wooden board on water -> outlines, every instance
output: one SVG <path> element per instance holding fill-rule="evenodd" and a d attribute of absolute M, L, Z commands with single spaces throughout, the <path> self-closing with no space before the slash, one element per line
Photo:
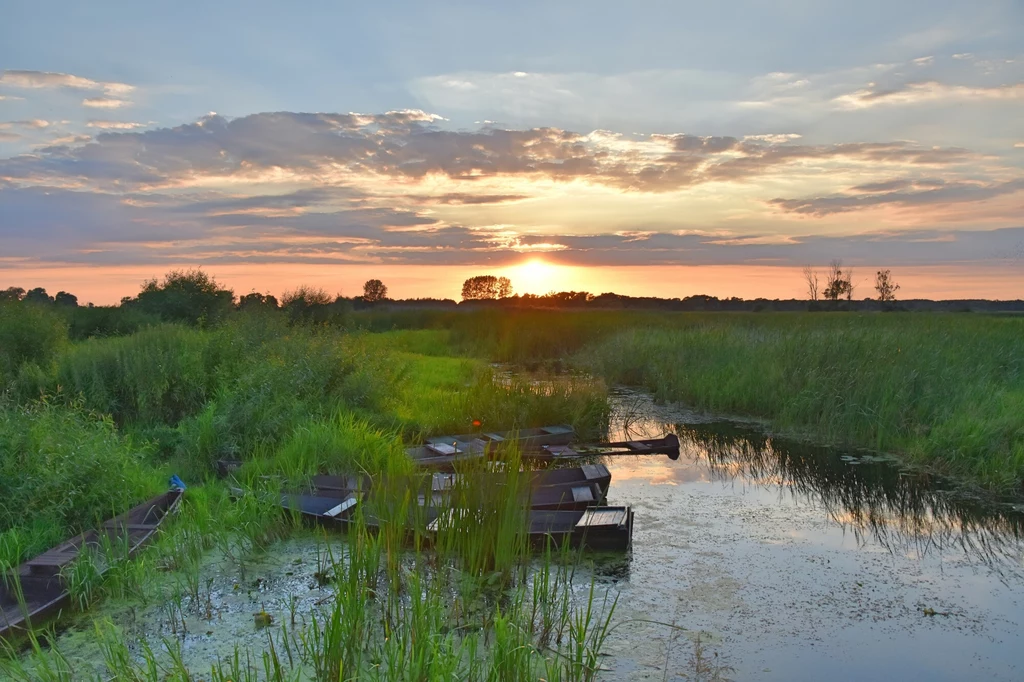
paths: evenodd
<path fill-rule="evenodd" d="M 628 511 L 624 508 L 610 507 L 608 508 L 596 508 L 586 510 L 576 524 L 576 528 L 616 527 L 626 523 Z"/>

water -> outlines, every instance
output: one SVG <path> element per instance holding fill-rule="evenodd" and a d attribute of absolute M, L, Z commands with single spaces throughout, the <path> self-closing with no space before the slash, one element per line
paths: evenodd
<path fill-rule="evenodd" d="M 681 679 L 692 671 L 693 636 L 701 631 L 706 654 L 717 652 L 734 679 L 783 680 L 1019 680 L 1024 678 L 1024 541 L 1024 514 L 1012 504 L 987 504 L 938 479 L 905 471 L 885 459 L 766 437 L 756 425 L 717 421 L 679 407 L 654 405 L 643 393 L 618 390 L 612 394 L 612 437 L 655 437 L 671 431 L 679 435 L 684 449 L 678 462 L 662 457 L 615 458 L 607 462 L 613 476 L 608 502 L 632 505 L 637 513 L 629 578 L 615 585 L 621 592 L 616 622 L 622 622 L 609 641 L 608 679 L 648 680 Z M 687 628 L 687 633 L 650 623 L 628 621 L 633 619 L 660 621 Z"/>

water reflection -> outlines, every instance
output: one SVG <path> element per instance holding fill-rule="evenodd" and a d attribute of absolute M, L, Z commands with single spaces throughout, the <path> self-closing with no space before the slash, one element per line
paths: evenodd
<path fill-rule="evenodd" d="M 681 409 L 652 404 L 645 395 L 621 391 L 612 395 L 611 439 L 653 437 L 673 431 L 681 438 L 682 456 L 677 463 L 662 457 L 638 470 L 653 483 L 731 482 L 736 485 L 778 490 L 778 494 L 821 507 L 832 522 L 853 533 L 859 544 L 874 542 L 891 552 L 922 558 L 929 555 L 964 557 L 989 567 L 1002 578 L 1024 576 L 1022 533 L 1024 526 L 1024 513 L 1010 503 L 983 499 L 964 491 L 943 478 L 908 470 L 885 458 L 772 437 L 755 425 L 716 420 Z M 621 480 L 623 471 L 614 475 Z"/>

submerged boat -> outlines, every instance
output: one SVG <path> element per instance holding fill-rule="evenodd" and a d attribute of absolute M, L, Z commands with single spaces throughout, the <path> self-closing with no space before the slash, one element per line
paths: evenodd
<path fill-rule="evenodd" d="M 634 513 L 630 507 L 593 507 L 582 510 L 527 510 L 526 537 L 536 548 L 551 544 L 556 547 L 567 544 L 571 547 L 596 551 L 627 551 L 631 544 Z M 283 494 L 280 499 L 283 507 L 313 523 L 342 530 L 349 530 L 358 523 L 355 514 L 361 496 L 354 493 L 349 495 Z M 453 524 L 473 523 L 467 519 L 476 511 L 463 509 L 450 509 L 440 510 L 431 506 L 423 506 L 414 513 L 415 519 L 408 522 L 407 531 L 410 535 L 417 533 L 428 540 L 436 537 L 437 533 Z M 380 527 L 380 519 L 363 511 L 361 521 L 368 530 L 375 531 Z"/>
<path fill-rule="evenodd" d="M 105 545 L 119 551 L 124 550 L 127 558 L 131 558 L 152 539 L 167 516 L 177 508 L 184 488 L 176 488 L 160 495 L 106 522 L 99 528 L 81 534 L 25 562 L 4 576 L 0 584 L 0 639 L 14 639 L 60 615 L 69 606 L 72 596 L 62 573 L 85 551 L 102 551 Z M 104 573 L 108 567 L 100 564 L 99 571 Z"/>

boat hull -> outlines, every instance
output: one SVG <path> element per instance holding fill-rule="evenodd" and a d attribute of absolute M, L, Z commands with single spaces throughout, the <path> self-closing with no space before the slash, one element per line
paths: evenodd
<path fill-rule="evenodd" d="M 71 565 L 83 550 L 98 550 L 105 544 L 101 536 L 106 535 L 112 547 L 124 547 L 128 560 L 153 539 L 165 518 L 178 507 L 183 491 L 172 490 L 135 507 L 125 513 L 107 521 L 99 528 L 85 532 L 23 563 L 0 583 L 0 640 L 12 641 L 24 637 L 29 628 L 37 628 L 56 618 L 68 609 L 72 598 L 61 574 L 63 569 Z"/>

